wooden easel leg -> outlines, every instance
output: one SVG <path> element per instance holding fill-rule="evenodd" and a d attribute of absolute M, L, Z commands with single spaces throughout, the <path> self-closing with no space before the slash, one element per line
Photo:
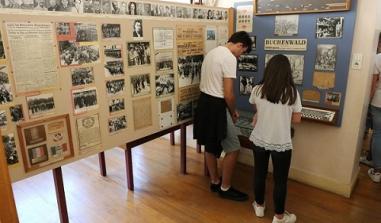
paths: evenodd
<path fill-rule="evenodd" d="M 126 144 L 125 157 L 126 167 L 127 181 L 128 189 L 132 191 L 134 190 L 133 175 L 132 157 L 131 150 L 133 149 L 131 148 L 127 145 Z"/>
<path fill-rule="evenodd" d="M 59 167 L 52 170 L 53 171 L 53 175 L 56 193 L 56 195 L 58 206 L 60 218 L 60 222 L 63 223 L 69 223 L 66 201 L 64 187 L 61 167 Z"/>
<path fill-rule="evenodd" d="M 201 153 L 201 145 L 199 144 L 198 143 L 196 149 L 197 153 Z"/>
<path fill-rule="evenodd" d="M 172 146 L 175 145 L 175 136 L 174 131 L 170 133 L 170 143 Z"/>
<path fill-rule="evenodd" d="M 100 174 L 104 177 L 106 177 L 107 173 L 106 169 L 105 156 L 104 152 L 100 152 L 98 155 L 99 161 L 100 170 Z"/>
<path fill-rule="evenodd" d="M 186 125 L 184 124 L 182 124 L 180 130 L 180 136 L 181 140 L 180 144 L 181 150 L 181 155 L 180 160 L 181 164 L 181 168 L 180 172 L 183 174 L 186 174 Z"/>

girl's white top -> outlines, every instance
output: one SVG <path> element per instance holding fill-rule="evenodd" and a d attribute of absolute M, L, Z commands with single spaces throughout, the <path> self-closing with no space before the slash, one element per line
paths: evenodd
<path fill-rule="evenodd" d="M 272 103 L 265 98 L 261 98 L 261 89 L 262 85 L 258 85 L 253 88 L 249 101 L 251 104 L 255 104 L 257 109 L 257 121 L 255 126 L 251 134 L 249 139 L 257 146 L 265 148 L 267 150 L 269 150 L 281 152 L 292 149 L 291 134 L 291 123 L 292 113 L 296 113 L 301 112 L 302 108 L 300 97 L 299 93 L 297 91 L 297 97 L 295 102 L 293 105 L 283 104 L 280 102 L 277 104 Z"/>

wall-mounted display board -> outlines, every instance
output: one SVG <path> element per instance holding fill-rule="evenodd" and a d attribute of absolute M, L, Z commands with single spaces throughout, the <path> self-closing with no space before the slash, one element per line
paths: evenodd
<path fill-rule="evenodd" d="M 257 15 L 267 15 L 284 14 L 307 13 L 325 12 L 334 11 L 342 11 L 349 10 L 351 5 L 351 0 L 291 0 L 287 1 L 285 0 L 254 0 L 254 13 Z"/>
<path fill-rule="evenodd" d="M 252 88 L 253 80 L 257 85 L 262 79 L 267 61 L 275 54 L 284 54 L 289 58 L 293 73 L 293 78 L 301 97 L 303 106 L 307 108 L 303 117 L 307 119 L 325 120 L 321 123 L 339 126 L 341 125 L 351 54 L 351 48 L 355 23 L 357 1 L 340 0 L 334 1 L 310 1 L 309 7 L 316 8 L 329 5 L 331 8 L 323 7 L 322 9 L 302 10 L 303 14 L 299 14 L 298 5 L 302 1 L 276 1 L 256 0 L 257 13 L 253 18 L 253 32 L 249 33 L 256 41 L 256 48 L 249 55 L 244 55 L 241 61 L 248 57 L 257 57 L 257 70 L 245 70 L 238 67 L 239 83 L 235 94 L 240 95 L 237 99 L 237 106 L 240 110 L 253 111 L 248 101 L 248 89 Z M 237 9 L 241 6 L 252 5 L 254 1 L 248 1 L 234 4 Z M 266 8 L 277 7 L 275 11 L 264 13 Z M 293 13 L 293 15 L 277 15 L 285 13 Z M 292 7 L 293 11 L 288 11 L 291 5 L 296 7 Z M 263 10 L 259 14 L 258 9 Z M 325 9 L 330 9 L 327 13 Z"/>
<path fill-rule="evenodd" d="M 0 13 L 0 126 L 5 147 L 5 155 L 13 182 L 63 165 L 146 136 L 189 120 L 192 116 L 195 104 L 199 94 L 200 70 L 204 55 L 208 49 L 227 42 L 228 22 L 224 16 L 228 9 L 177 4 L 142 1 L 126 1 L 104 2 L 103 7 L 99 8 L 98 2 L 82 1 L 83 7 L 80 11 L 67 11 L 61 2 L 55 8 L 47 2 L 42 1 L 33 6 L 14 7 L 6 0 Z M 69 7 L 73 9 L 78 6 L 73 4 Z"/>

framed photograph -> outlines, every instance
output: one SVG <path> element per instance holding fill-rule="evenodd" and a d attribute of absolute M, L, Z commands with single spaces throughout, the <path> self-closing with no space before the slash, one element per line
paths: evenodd
<path fill-rule="evenodd" d="M 72 84 L 73 87 L 83 86 L 84 85 L 93 84 L 94 82 L 94 72 L 93 67 L 83 67 L 79 68 L 75 68 L 70 70 L 71 74 Z"/>
<path fill-rule="evenodd" d="M 53 163 L 73 157 L 74 155 L 70 126 L 70 118 L 68 114 L 66 114 L 45 119 L 22 123 L 17 126 L 18 137 L 20 141 L 20 150 L 23 157 L 24 168 L 26 172 L 29 172 L 49 165 Z"/>
<path fill-rule="evenodd" d="M 320 71 L 335 71 L 336 59 L 336 45 L 330 44 L 318 44 L 317 49 L 317 54 L 315 64 L 315 70 Z"/>
<path fill-rule="evenodd" d="M 138 96 L 140 96 L 150 94 L 151 90 L 150 83 L 150 75 L 148 74 L 143 74 L 139 75 L 134 75 L 130 77 L 131 79 L 131 85 L 132 95 L 133 97 Z"/>
<path fill-rule="evenodd" d="M 92 88 L 87 88 L 75 90 L 72 91 L 74 114 L 78 114 L 81 113 L 98 108 L 97 95 L 96 88 L 94 87 L 90 87 Z"/>
<path fill-rule="evenodd" d="M 123 97 L 118 97 L 120 98 L 113 98 L 109 100 L 109 110 L 110 114 L 117 113 L 115 112 L 123 111 L 125 108 L 125 101 Z"/>
<path fill-rule="evenodd" d="M 317 19 L 316 30 L 316 38 L 322 38 L 320 39 L 327 38 L 342 38 L 343 32 L 343 27 L 344 17 L 322 17 Z"/>
<path fill-rule="evenodd" d="M 267 15 L 284 14 L 307 13 L 325 12 L 334 11 L 343 11 L 350 10 L 351 0 L 322 0 L 318 1 L 314 0 L 295 0 L 291 1 L 277 0 L 254 0 L 254 15 Z"/>
<path fill-rule="evenodd" d="M 102 32 L 102 35 L 103 39 L 114 38 L 120 38 L 121 34 L 121 25 L 119 24 L 102 24 L 101 28 Z"/>
<path fill-rule="evenodd" d="M 118 116 L 108 119 L 108 126 L 109 132 L 110 134 L 114 134 L 114 133 L 118 132 L 127 128 L 127 122 L 126 115 L 121 115 L 123 116 Z"/>
<path fill-rule="evenodd" d="M 3 135 L 2 138 L 4 144 L 4 148 L 7 162 L 8 166 L 9 165 L 15 164 L 19 162 L 18 154 L 17 152 L 15 140 L 14 135 L 15 134 L 11 133 L 7 135 Z"/>
<path fill-rule="evenodd" d="M 274 35 L 279 36 L 296 36 L 298 33 L 299 15 L 284 15 L 280 16 L 275 16 L 275 26 Z"/>
<path fill-rule="evenodd" d="M 171 70 L 173 70 L 173 52 L 171 51 L 166 51 L 162 52 L 160 51 L 155 53 L 155 67 L 157 72 Z"/>
<path fill-rule="evenodd" d="M 257 55 L 246 54 L 242 54 L 238 59 L 238 70 L 241 71 L 257 72 L 258 68 L 258 59 Z"/>
<path fill-rule="evenodd" d="M 128 54 L 127 52 L 128 58 L 128 66 L 134 66 L 147 65 L 151 64 L 151 55 L 150 46 L 149 42 L 129 42 L 130 43 L 127 43 Z"/>
<path fill-rule="evenodd" d="M 239 87 L 240 95 L 246 95 L 244 96 L 250 95 L 252 90 L 255 85 L 255 80 L 254 76 L 242 75 L 241 74 L 239 81 Z"/>
<path fill-rule="evenodd" d="M 112 96 L 116 95 L 123 94 L 125 87 L 125 80 L 123 79 L 116 79 L 114 80 L 110 80 L 106 81 L 106 91 L 108 96 Z"/>
<path fill-rule="evenodd" d="M 180 88 L 183 87 L 191 85 L 197 84 L 200 82 L 201 72 L 201 68 L 204 57 L 203 55 L 193 55 L 191 56 L 179 56 L 178 58 L 179 86 Z"/>
<path fill-rule="evenodd" d="M 174 79 L 174 74 L 172 73 L 169 74 L 155 75 L 155 93 L 156 97 L 160 97 L 169 95 L 174 93 L 175 88 Z"/>
<path fill-rule="evenodd" d="M 46 141 L 46 137 L 45 126 L 43 125 L 37 125 L 39 126 L 34 126 L 29 128 L 25 128 L 24 130 L 25 142 L 27 146 L 43 142 L 44 141 Z"/>
<path fill-rule="evenodd" d="M 51 93 L 46 93 L 48 94 L 43 94 L 32 96 L 27 96 L 26 98 L 28 109 L 28 113 L 30 118 L 35 118 L 40 116 L 43 115 L 54 113 L 55 106 L 53 94 Z"/>

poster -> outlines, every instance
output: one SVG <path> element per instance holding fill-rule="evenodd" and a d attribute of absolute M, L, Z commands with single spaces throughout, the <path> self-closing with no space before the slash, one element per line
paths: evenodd
<path fill-rule="evenodd" d="M 151 98 L 149 97 L 145 97 L 147 98 L 143 98 L 136 100 L 133 101 L 133 113 L 134 129 L 137 130 L 147 127 L 151 126 L 152 124 L 152 117 Z"/>
<path fill-rule="evenodd" d="M 23 23 L 7 22 L 6 27 L 9 43 L 11 59 L 14 68 L 13 73 L 17 93 L 35 91 L 57 87 L 58 81 L 58 74 L 53 38 L 53 23 Z M 30 75 L 32 73 L 35 75 Z"/>
<path fill-rule="evenodd" d="M 153 28 L 153 36 L 154 48 L 155 50 L 168 49 L 173 49 L 174 45 L 174 31 L 173 29 L 163 28 Z"/>
<path fill-rule="evenodd" d="M 320 103 L 320 92 L 316 90 L 303 90 L 302 99 L 302 101 L 316 103 Z"/>
<path fill-rule="evenodd" d="M 96 146 L 97 145 L 101 144 L 101 138 L 99 120 L 98 113 L 93 115 L 76 119 L 78 137 L 79 143 L 79 148 L 80 150 Z"/>
<path fill-rule="evenodd" d="M 176 39 L 177 42 L 178 56 L 188 56 L 195 55 L 204 54 L 204 34 L 203 27 L 201 26 L 189 26 L 185 27 L 181 26 L 177 26 Z"/>
<path fill-rule="evenodd" d="M 165 128 L 170 127 L 175 124 L 174 115 L 174 109 L 173 98 L 167 98 L 169 99 L 164 99 L 158 102 L 159 108 L 159 121 L 160 129 L 164 129 Z"/>
<path fill-rule="evenodd" d="M 329 89 L 334 88 L 335 84 L 335 76 L 336 76 L 334 72 L 319 72 L 315 71 L 313 75 L 313 86 L 316 87 L 320 89 Z"/>
<path fill-rule="evenodd" d="M 247 5 L 243 6 L 238 6 L 236 12 L 236 31 L 241 31 L 252 32 L 253 30 L 253 5 Z"/>

